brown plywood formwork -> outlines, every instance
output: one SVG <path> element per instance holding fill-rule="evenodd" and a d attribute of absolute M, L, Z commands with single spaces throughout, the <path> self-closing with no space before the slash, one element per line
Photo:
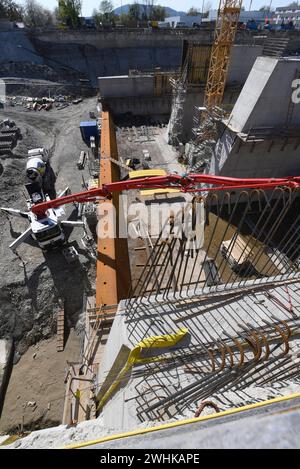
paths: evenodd
<path fill-rule="evenodd" d="M 131 283 L 130 280 L 130 272 L 128 252 L 127 239 L 120 239 L 117 237 L 114 239 L 109 238 L 103 239 L 98 239 L 97 279 L 96 282 L 96 308 L 111 306 L 112 312 L 116 312 L 116 306 L 121 299 L 127 299 Z M 118 160 L 118 155 L 116 139 L 115 128 L 112 117 L 108 111 L 102 111 L 102 118 L 101 145 L 100 165 L 99 186 L 101 187 L 106 184 L 119 180 L 119 168 L 111 162 L 110 158 Z M 110 203 L 114 205 L 116 210 L 117 216 L 119 211 L 119 194 L 115 193 L 111 201 L 100 201 L 99 204 Z"/>
<path fill-rule="evenodd" d="M 192 85 L 199 86 L 199 84 L 205 84 L 207 81 L 208 72 L 209 68 L 211 52 L 211 45 L 203 44 L 198 42 L 194 42 L 184 41 L 182 63 L 182 72 L 187 68 L 187 81 L 188 85 Z"/>

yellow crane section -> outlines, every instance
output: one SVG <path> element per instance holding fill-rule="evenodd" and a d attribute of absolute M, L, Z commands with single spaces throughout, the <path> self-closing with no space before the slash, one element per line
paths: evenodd
<path fill-rule="evenodd" d="M 215 37 L 211 52 L 210 62 L 204 100 L 204 106 L 209 110 L 215 106 L 220 106 L 222 102 L 225 87 L 231 49 L 234 42 L 235 37 L 240 13 L 242 4 L 242 0 L 220 0 L 215 32 Z"/>

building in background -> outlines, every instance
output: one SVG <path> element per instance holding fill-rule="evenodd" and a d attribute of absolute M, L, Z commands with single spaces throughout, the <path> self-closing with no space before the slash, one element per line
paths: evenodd
<path fill-rule="evenodd" d="M 295 27 L 300 27 L 300 5 L 292 7 L 290 6 L 285 6 L 276 8 L 275 12 L 276 22 L 277 24 L 281 24 L 284 20 L 285 23 L 290 23 L 288 22 L 293 21 Z"/>
<path fill-rule="evenodd" d="M 258 27 L 263 27 L 263 26 L 266 22 L 267 21 L 273 22 L 275 16 L 275 12 L 263 11 L 258 11 L 255 10 L 251 11 L 241 11 L 239 19 L 239 22 L 242 23 L 246 24 L 252 20 L 256 23 Z M 216 10 L 210 10 L 208 15 L 207 22 L 211 22 L 216 21 L 218 15 L 218 11 Z"/>
<path fill-rule="evenodd" d="M 201 15 L 193 16 L 185 15 L 181 15 L 183 16 L 177 16 L 169 17 L 165 18 L 165 22 L 169 23 L 171 28 L 189 27 L 189 28 L 200 26 L 202 18 L 202 16 Z"/>

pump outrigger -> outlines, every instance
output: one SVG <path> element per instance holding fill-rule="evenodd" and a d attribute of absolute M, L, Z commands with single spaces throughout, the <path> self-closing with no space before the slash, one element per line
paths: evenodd
<path fill-rule="evenodd" d="M 54 208 L 50 208 L 41 216 L 34 213 L 34 209 L 38 204 L 50 202 L 51 198 L 49 194 L 55 195 L 55 175 L 50 165 L 48 152 L 42 148 L 29 150 L 26 166 L 26 176 L 27 182 L 25 186 L 29 196 L 27 203 L 27 211 L 1 207 L 0 210 L 12 216 L 26 219 L 30 225 L 27 230 L 9 246 L 14 251 L 31 236 L 37 242 L 39 247 L 44 250 L 48 250 L 63 245 L 66 240 L 65 234 L 63 229 L 64 225 L 78 227 L 84 227 L 84 222 L 78 221 L 59 220 L 65 215 L 63 207 Z M 70 194 L 69 188 L 66 188 L 58 197 L 58 199 Z"/>

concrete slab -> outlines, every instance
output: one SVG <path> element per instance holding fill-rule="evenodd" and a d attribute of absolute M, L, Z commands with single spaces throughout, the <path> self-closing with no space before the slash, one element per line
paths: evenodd
<path fill-rule="evenodd" d="M 160 360 L 147 364 L 134 366 L 130 373 L 112 395 L 100 414 L 106 426 L 125 430 L 133 429 L 142 423 L 161 422 L 177 419 L 193 417 L 195 411 L 202 400 L 212 400 L 223 410 L 300 391 L 300 382 L 295 378 L 290 378 L 287 370 L 287 380 L 277 379 L 277 373 L 298 366 L 292 357 L 299 353 L 300 342 L 299 338 L 300 282 L 289 285 L 290 297 L 297 317 L 293 318 L 285 307 L 286 291 L 284 287 L 280 286 L 267 289 L 271 296 L 266 295 L 266 290 L 231 293 L 224 297 L 215 295 L 211 298 L 190 298 L 161 302 L 154 301 L 140 302 L 130 306 L 122 302 L 119 306 L 118 319 L 113 325 L 111 335 L 107 344 L 106 359 L 103 363 L 102 375 L 109 372 L 109 365 L 120 352 L 122 339 L 128 348 L 133 348 L 141 340 L 147 337 L 173 333 L 184 327 L 188 329 L 191 343 L 185 344 L 176 351 L 164 353 Z M 229 343 L 230 337 L 244 342 L 244 327 L 249 330 L 263 330 L 270 347 L 270 356 L 266 359 L 266 348 L 262 348 L 261 360 L 253 363 L 253 352 L 250 347 L 244 348 L 245 358 L 243 366 L 237 365 L 241 357 L 239 349 L 232 346 L 234 366 L 230 366 L 229 355 L 226 355 L 224 368 L 222 369 L 222 355 L 214 348 L 216 344 Z M 268 330 L 265 321 L 274 321 L 282 326 L 284 321 L 293 329 L 293 337 L 289 340 L 290 354 L 284 356 L 285 347 L 279 336 L 275 337 L 272 331 L 272 325 Z M 207 351 L 214 349 L 215 370 L 212 369 L 212 360 Z M 282 306 L 275 302 L 273 296 L 281 300 Z"/>
<path fill-rule="evenodd" d="M 223 417 L 210 420 L 141 435 L 102 443 L 85 447 L 89 449 L 147 449 L 165 449 L 169 448 L 184 449 L 202 449 L 206 448 L 223 449 L 239 449 L 262 448 L 277 449 L 281 448 L 288 449 L 299 449 L 300 445 L 299 441 L 300 423 L 299 399 L 293 399 L 286 402 L 280 403 L 230 416 Z"/>

